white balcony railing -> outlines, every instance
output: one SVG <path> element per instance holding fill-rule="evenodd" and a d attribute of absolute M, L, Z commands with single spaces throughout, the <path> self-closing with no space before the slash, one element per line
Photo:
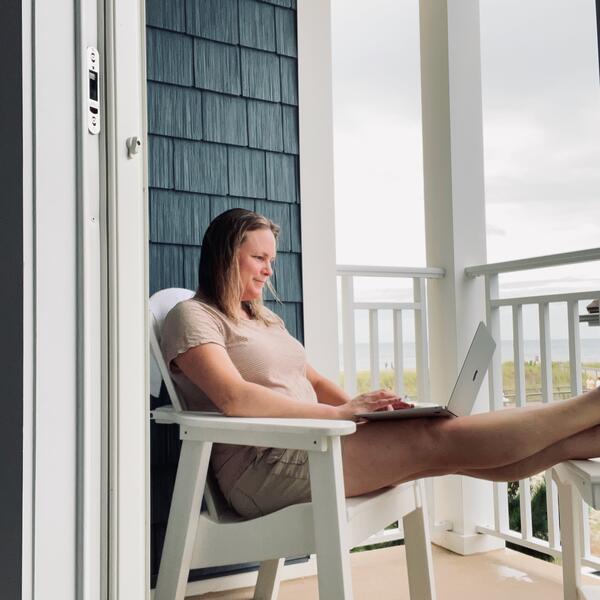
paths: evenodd
<path fill-rule="evenodd" d="M 351 395 L 357 394 L 357 366 L 355 324 L 359 311 L 368 312 L 370 389 L 380 387 L 380 347 L 379 316 L 382 311 L 391 311 L 393 315 L 393 355 L 394 389 L 397 394 L 404 395 L 404 352 L 403 311 L 410 311 L 414 314 L 417 397 L 429 399 L 429 353 L 427 327 L 427 279 L 444 278 L 444 269 L 421 268 L 358 266 L 337 266 L 337 274 L 341 281 L 340 292 L 342 319 L 344 388 Z M 501 348 L 500 307 L 510 307 L 512 314 L 513 345 L 515 372 L 515 405 L 524 406 L 527 401 L 524 364 L 523 306 L 536 304 L 539 314 L 541 389 L 539 396 L 542 402 L 548 402 L 560 395 L 553 387 L 550 318 L 550 306 L 556 303 L 567 304 L 568 318 L 570 384 L 569 395 L 581 393 L 581 343 L 579 333 L 579 302 L 600 298 L 600 291 L 591 291 L 503 298 L 499 294 L 499 274 L 600 260 L 600 249 L 588 250 L 507 262 L 470 267 L 464 270 L 469 277 L 485 276 L 487 322 L 497 343 Z M 519 481 L 521 532 L 513 531 L 509 528 L 507 484 L 494 484 L 494 525 L 479 526 L 479 532 L 493 535 L 522 546 L 557 557 L 561 554 L 558 521 L 558 503 L 555 483 L 545 473 L 548 525 L 548 541 L 534 537 L 531 508 L 530 479 Z M 412 298 L 407 302 L 371 301 L 367 302 L 355 301 L 355 278 L 375 278 L 412 279 Z M 501 352 L 496 352 L 490 370 L 490 411 L 502 408 L 505 392 L 502 388 Z M 600 558 L 591 554 L 589 528 L 589 520 L 581 523 L 584 543 L 582 549 L 583 564 L 596 569 L 600 569 Z M 403 535 L 401 529 L 387 529 L 365 543 L 374 543 L 399 539 Z M 432 496 L 432 486 L 428 484 L 428 491 Z M 433 523 L 434 516 L 431 510 L 430 517 Z"/>
<path fill-rule="evenodd" d="M 414 312 L 416 366 L 417 378 L 417 397 L 429 399 L 429 361 L 427 323 L 427 303 L 426 280 L 444 277 L 444 270 L 436 268 L 384 267 L 339 265 L 336 271 L 341 280 L 341 301 L 342 321 L 344 386 L 349 395 L 356 395 L 357 389 L 355 318 L 358 311 L 368 311 L 369 319 L 369 340 L 371 389 L 378 389 L 380 385 L 379 350 L 379 315 L 381 311 L 391 311 L 393 316 L 394 391 L 399 395 L 404 395 L 404 339 L 402 321 L 402 315 L 405 310 Z M 412 280 L 412 299 L 408 302 L 355 302 L 354 279 L 363 277 L 405 279 Z"/>
<path fill-rule="evenodd" d="M 570 376 L 570 395 L 580 394 L 582 390 L 582 376 L 581 344 L 579 328 L 579 302 L 600 298 L 600 290 L 581 292 L 501 298 L 499 291 L 499 274 L 600 260 L 600 249 L 591 249 L 584 251 L 566 253 L 471 267 L 465 270 L 466 275 L 472 277 L 485 276 L 486 302 L 486 320 L 497 343 L 501 347 L 500 311 L 502 307 L 510 307 L 512 314 L 515 402 L 518 407 L 526 405 L 525 369 L 523 323 L 523 307 L 529 305 L 537 306 L 539 327 L 541 383 L 541 402 L 549 403 L 558 395 L 553 388 L 552 359 L 552 340 L 550 326 L 550 306 L 559 303 L 566 304 L 568 325 L 568 352 Z M 555 557 L 561 555 L 558 516 L 558 501 L 556 488 L 549 471 L 545 473 L 548 531 L 548 541 L 533 536 L 530 478 L 519 482 L 521 532 L 513 531 L 509 526 L 507 491 L 507 483 L 494 483 L 494 526 L 480 526 L 478 530 Z M 490 400 L 490 411 L 499 410 L 503 405 L 501 352 L 496 352 L 489 372 Z M 589 518 L 582 518 L 581 527 L 583 541 L 581 551 L 584 565 L 596 569 L 600 568 L 600 558 L 591 554 Z M 587 516 L 590 512 L 585 506 L 582 514 Z"/>
<path fill-rule="evenodd" d="M 368 312 L 369 320 L 369 354 L 370 390 L 381 388 L 380 375 L 380 351 L 379 316 L 382 311 L 391 311 L 393 326 L 393 363 L 395 393 L 400 396 L 405 396 L 404 380 L 405 360 L 403 322 L 403 313 L 408 311 L 413 313 L 414 323 L 417 393 L 418 398 L 429 399 L 429 360 L 427 318 L 427 279 L 444 277 L 444 270 L 436 268 L 383 267 L 339 265 L 336 272 L 341 281 L 341 309 L 342 319 L 344 387 L 351 396 L 355 396 L 357 392 L 357 366 L 355 324 L 357 313 L 364 311 Z M 412 281 L 412 298 L 407 302 L 391 302 L 387 301 L 355 302 L 355 278 L 389 278 Z M 403 538 L 402 524 L 401 520 L 397 525 L 380 532 L 366 540 L 364 544 L 371 544 L 392 541 Z M 428 497 L 433 498 L 433 491 L 430 482 L 426 482 Z M 430 523 L 435 518 L 430 509 Z"/>

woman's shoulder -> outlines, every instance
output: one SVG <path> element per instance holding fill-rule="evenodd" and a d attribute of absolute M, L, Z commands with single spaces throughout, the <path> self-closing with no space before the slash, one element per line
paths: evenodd
<path fill-rule="evenodd" d="M 226 317 L 217 309 L 196 296 L 194 296 L 175 305 L 167 315 L 163 327 L 170 327 L 179 325 L 188 326 L 195 323 L 208 323 L 215 324 L 222 328 Z"/>

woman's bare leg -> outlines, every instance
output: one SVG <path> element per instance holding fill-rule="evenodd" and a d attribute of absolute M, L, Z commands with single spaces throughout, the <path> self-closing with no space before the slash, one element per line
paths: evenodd
<path fill-rule="evenodd" d="M 555 443 L 531 456 L 511 464 L 493 468 L 473 469 L 463 469 L 452 473 L 492 481 L 501 482 L 516 481 L 542 472 L 556 464 L 570 459 L 584 459 L 600 457 L 600 426 L 596 426 Z M 398 480 L 395 484 L 399 484 L 412 479 L 437 476 L 449 474 L 446 469 L 433 469 L 421 472 L 412 477 Z"/>
<path fill-rule="evenodd" d="M 369 423 L 358 427 L 356 434 L 344 438 L 343 445 L 345 486 L 347 496 L 358 495 L 417 477 L 421 474 L 435 470 L 439 473 L 454 473 L 472 469 L 492 469 L 519 462 L 564 439 L 600 424 L 600 388 L 569 400 L 517 409 L 508 409 L 453 419 L 416 419 Z"/>
<path fill-rule="evenodd" d="M 596 426 L 560 441 L 523 460 L 504 466 L 491 469 L 465 469 L 460 474 L 491 481 L 516 481 L 540 473 L 557 464 L 566 460 L 577 459 L 584 459 L 600 457 L 600 426 Z"/>

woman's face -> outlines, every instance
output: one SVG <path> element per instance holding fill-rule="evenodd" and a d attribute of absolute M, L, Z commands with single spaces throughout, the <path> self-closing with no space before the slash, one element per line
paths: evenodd
<path fill-rule="evenodd" d="M 276 255 L 276 240 L 270 229 L 260 229 L 248 232 L 238 251 L 238 262 L 242 293 L 241 294 L 241 301 L 261 299 L 263 289 L 267 281 L 273 272 L 272 265 Z"/>

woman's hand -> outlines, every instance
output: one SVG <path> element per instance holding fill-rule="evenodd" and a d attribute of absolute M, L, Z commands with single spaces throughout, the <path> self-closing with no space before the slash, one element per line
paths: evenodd
<path fill-rule="evenodd" d="M 408 408 L 412 407 L 413 405 L 404 401 L 395 394 L 389 390 L 382 389 L 373 392 L 369 392 L 359 395 L 343 405 L 339 406 L 340 419 L 355 420 L 359 419 L 356 415 L 363 413 L 381 410 L 390 410 Z"/>

